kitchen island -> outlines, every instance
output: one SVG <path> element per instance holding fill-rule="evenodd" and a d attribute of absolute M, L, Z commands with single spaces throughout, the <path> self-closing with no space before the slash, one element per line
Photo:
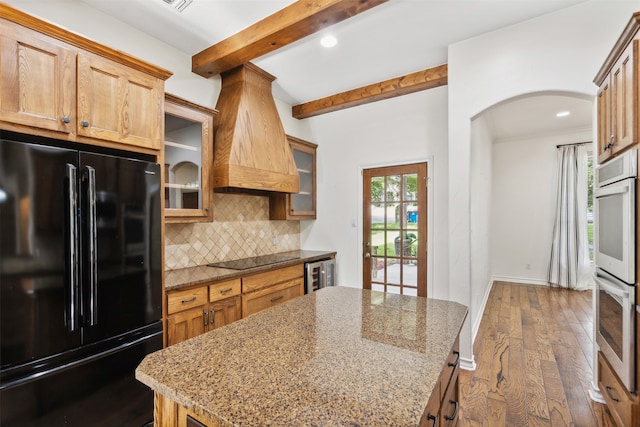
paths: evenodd
<path fill-rule="evenodd" d="M 468 309 L 458 303 L 344 287 L 329 287 L 255 314 L 224 327 L 148 355 L 136 370 L 136 378 L 154 390 L 156 426 L 365 426 L 432 426 L 436 420 L 456 424 L 458 405 L 458 337 Z"/>

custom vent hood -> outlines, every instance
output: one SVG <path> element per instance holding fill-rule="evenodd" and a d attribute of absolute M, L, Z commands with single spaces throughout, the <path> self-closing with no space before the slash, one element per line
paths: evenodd
<path fill-rule="evenodd" d="M 215 189 L 224 191 L 251 190 L 297 193 L 299 189 L 299 176 L 292 152 L 286 137 L 271 91 L 271 83 L 276 78 L 251 63 L 247 63 L 222 74 L 222 88 L 216 107 L 219 112 L 216 118 L 216 131 L 213 169 Z"/>

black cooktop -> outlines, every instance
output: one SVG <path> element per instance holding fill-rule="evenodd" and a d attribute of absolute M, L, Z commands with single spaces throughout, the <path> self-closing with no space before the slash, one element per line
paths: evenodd
<path fill-rule="evenodd" d="M 277 263 L 301 258 L 298 256 L 283 254 L 272 254 L 270 255 L 266 255 L 221 262 L 208 264 L 208 266 L 238 270 L 243 270 L 263 266 Z"/>

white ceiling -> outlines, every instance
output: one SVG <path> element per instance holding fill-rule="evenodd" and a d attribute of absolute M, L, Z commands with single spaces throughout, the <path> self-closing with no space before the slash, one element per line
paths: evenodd
<path fill-rule="evenodd" d="M 447 62 L 447 49 L 450 44 L 583 2 L 588 0 L 391 0 L 383 4 L 313 35 L 252 61 L 278 79 L 274 83 L 274 95 L 292 105 L 310 101 L 351 89 L 433 67 Z M 194 54 L 222 40 L 291 3 L 291 0 L 194 0 L 181 14 L 161 0 L 80 0 L 165 42 L 190 55 Z M 555 96 L 545 96 L 521 100 L 512 107 L 492 111 L 493 129 L 502 138 L 510 137 L 520 129 L 527 133 L 543 133 L 554 130 L 561 122 L 544 120 L 550 113 L 562 108 L 563 103 L 577 109 L 565 122 L 574 127 L 591 124 L 591 101 Z M 320 35 L 332 32 L 338 39 L 338 45 L 330 50 L 319 45 Z M 548 122 L 549 129 L 538 128 Z M 588 115 L 583 104 L 589 103 Z"/>

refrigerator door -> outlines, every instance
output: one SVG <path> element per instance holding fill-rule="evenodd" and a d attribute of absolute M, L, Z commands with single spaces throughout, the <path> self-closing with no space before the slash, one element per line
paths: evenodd
<path fill-rule="evenodd" d="M 161 278 L 162 270 L 160 229 L 161 225 L 160 168 L 158 164 L 110 156 L 80 152 L 79 172 L 82 182 L 80 192 L 82 215 L 81 225 L 82 235 L 82 304 L 84 343 L 96 342 L 161 320 Z"/>
<path fill-rule="evenodd" d="M 70 352 L 68 363 L 58 363 L 57 368 L 25 377 L 0 390 L 0 401 L 2 405 L 0 420 L 2 427 L 25 427 L 78 426 L 107 427 L 120 426 L 140 427 L 153 422 L 153 392 L 146 386 L 135 379 L 134 371 L 146 354 L 162 349 L 162 325 L 158 323 L 118 338 L 101 345 L 86 346 Z"/>
<path fill-rule="evenodd" d="M 70 320 L 78 321 L 77 298 L 71 288 L 77 263 L 69 262 L 76 254 L 74 248 L 76 241 L 73 237 L 73 195 L 75 184 L 69 175 L 77 169 L 77 151 L 12 141 L 0 138 L 0 338 L 1 343 L 0 358 L 2 369 L 32 361 L 79 346 L 81 338 L 77 323 L 72 325 Z M 5 401 L 1 410 L 5 411 Z"/>

